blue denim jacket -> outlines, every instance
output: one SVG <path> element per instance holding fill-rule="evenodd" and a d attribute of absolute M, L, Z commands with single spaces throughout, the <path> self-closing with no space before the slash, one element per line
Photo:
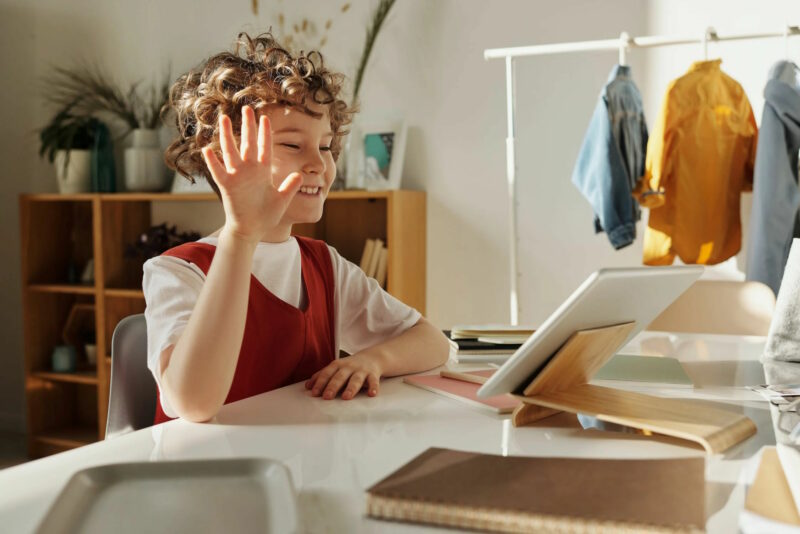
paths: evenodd
<path fill-rule="evenodd" d="M 644 115 L 641 96 L 630 75 L 630 66 L 616 65 L 612 71 L 600 96 L 582 145 L 572 176 L 572 181 L 590 203 L 595 213 L 595 232 L 605 231 L 613 247 L 619 249 L 631 244 L 636 236 L 636 223 L 640 218 L 640 209 L 632 194 L 635 185 L 644 172 L 648 133 Z"/>
<path fill-rule="evenodd" d="M 747 279 L 759 281 L 769 285 L 777 295 L 780 287 L 793 237 L 797 237 L 800 232 L 798 213 L 800 206 L 800 190 L 798 186 L 798 152 L 800 148 L 800 69 L 792 62 L 780 61 L 771 68 L 764 93 L 765 101 L 758 141 L 754 173 L 753 202 L 750 224 L 750 233 L 747 257 Z"/>

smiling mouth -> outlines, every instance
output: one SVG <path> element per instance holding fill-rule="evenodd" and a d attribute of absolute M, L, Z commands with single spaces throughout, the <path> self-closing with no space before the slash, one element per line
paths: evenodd
<path fill-rule="evenodd" d="M 310 187 L 304 186 L 300 188 L 299 193 L 300 194 L 308 196 L 318 196 L 321 192 L 322 188 L 320 187 Z"/>

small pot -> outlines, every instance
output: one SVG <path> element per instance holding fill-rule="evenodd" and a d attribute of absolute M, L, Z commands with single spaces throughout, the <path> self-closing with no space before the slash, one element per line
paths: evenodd
<path fill-rule="evenodd" d="M 91 188 L 91 150 L 73 150 L 58 150 L 55 155 L 54 162 L 56 169 L 56 173 L 58 189 L 61 194 L 73 194 L 90 192 Z M 69 152 L 69 161 L 65 164 Z"/>
<path fill-rule="evenodd" d="M 124 150 L 125 184 L 128 191 L 163 191 L 167 185 L 166 167 L 163 161 L 163 153 L 159 144 L 158 130 L 152 129 L 135 129 L 132 133 L 132 146 Z"/>

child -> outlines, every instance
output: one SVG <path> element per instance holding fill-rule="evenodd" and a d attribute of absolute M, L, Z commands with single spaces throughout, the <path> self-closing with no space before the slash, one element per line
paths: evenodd
<path fill-rule="evenodd" d="M 179 416 L 197 422 L 212 419 L 222 405 L 303 380 L 314 397 L 351 399 L 364 387 L 370 396 L 378 395 L 379 378 L 422 371 L 445 363 L 449 350 L 446 338 L 417 312 L 382 290 L 376 282 L 322 241 L 291 236 L 292 224 L 317 222 L 322 216 L 323 204 L 335 176 L 335 162 L 353 112 L 339 97 L 343 76 L 327 69 L 317 51 L 296 57 L 280 47 L 269 33 L 253 38 L 241 33 L 234 53 L 220 53 L 178 79 L 171 90 L 169 106 L 175 111 L 179 135 L 166 152 L 166 163 L 186 177 L 203 176 L 221 199 L 225 213 L 225 226 L 208 237 L 172 249 L 145 263 L 143 285 L 147 305 L 148 365 L 158 383 L 157 423 Z M 353 355 L 339 360 L 339 347 Z"/>

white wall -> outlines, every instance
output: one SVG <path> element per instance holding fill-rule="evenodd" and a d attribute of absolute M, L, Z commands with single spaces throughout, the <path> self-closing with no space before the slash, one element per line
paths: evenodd
<path fill-rule="evenodd" d="M 369 118 L 390 112 L 404 116 L 410 125 L 403 186 L 428 191 L 428 317 L 443 328 L 456 323 L 508 321 L 507 213 L 505 175 L 505 94 L 503 62 L 482 60 L 483 48 L 614 37 L 624 30 L 633 35 L 696 31 L 713 22 L 720 32 L 779 25 L 798 13 L 788 13 L 790 0 L 753 2 L 689 2 L 625 0 L 538 0 L 399 0 L 380 36 L 362 87 L 362 115 Z M 7 235 L 6 261 L 0 264 L 0 338 L 6 342 L 0 356 L 0 427 L 21 428 L 23 400 L 17 193 L 55 191 L 54 170 L 35 156 L 38 146 L 33 130 L 47 120 L 51 111 L 43 107 L 37 83 L 52 64 L 69 64 L 80 56 L 100 62 L 122 82 L 153 78 L 170 62 L 175 75 L 212 53 L 227 48 L 239 30 L 255 32 L 273 24 L 281 8 L 290 21 L 307 16 L 319 22 L 335 17 L 325 56 L 331 65 L 352 74 L 361 46 L 372 0 L 355 0 L 349 13 L 337 14 L 339 2 L 303 0 L 261 1 L 261 14 L 253 16 L 249 0 L 184 0 L 135 2 L 87 0 L 0 0 L 0 64 L 3 101 L 0 105 L 0 153 L 6 173 L 0 184 L 0 220 Z M 579 55 L 522 59 L 518 66 L 519 215 L 522 321 L 538 323 L 592 270 L 607 265 L 639 265 L 642 241 L 615 253 L 604 235 L 593 235 L 591 208 L 569 182 L 572 166 L 598 94 L 617 56 L 612 51 Z M 666 81 L 682 73 L 692 58 L 676 59 L 668 53 L 631 53 L 629 62 L 642 89 L 651 123 Z M 155 216 L 206 230 L 221 221 L 217 207 L 194 213 L 164 205 Z M 753 52 L 745 74 L 732 57 L 729 71 L 735 76 L 756 78 L 743 84 L 756 103 L 771 56 Z M 748 45 L 738 45 L 742 55 L 751 54 Z"/>

